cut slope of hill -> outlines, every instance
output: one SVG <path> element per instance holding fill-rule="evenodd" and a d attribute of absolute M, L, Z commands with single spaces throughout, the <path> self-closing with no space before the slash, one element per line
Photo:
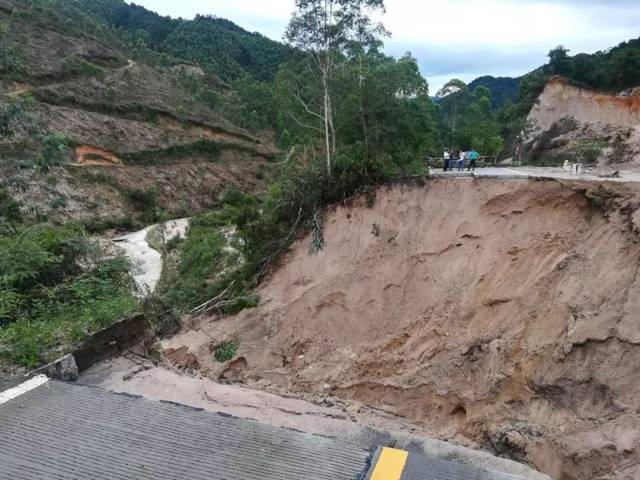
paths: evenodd
<path fill-rule="evenodd" d="M 640 331 L 638 327 L 640 196 L 637 185 L 568 183 L 553 181 L 430 180 L 422 187 L 397 187 L 380 189 L 374 204 L 365 197 L 326 213 L 325 248 L 316 255 L 309 255 L 310 238 L 302 238 L 260 288 L 261 305 L 231 318 L 189 319 L 182 334 L 164 343 L 171 351 L 180 350 L 208 375 L 280 391 L 357 400 L 411 420 L 422 431 L 533 464 L 553 478 L 565 480 L 636 479 L 640 471 L 640 389 Z M 217 364 L 211 354 L 212 342 L 228 336 L 242 339 L 237 358 L 232 363 Z"/>
<path fill-rule="evenodd" d="M 207 207 L 229 183 L 252 189 L 259 188 L 261 173 L 257 167 L 275 154 L 275 149 L 227 120 L 220 111 L 229 92 L 221 88 L 197 66 L 169 57 L 149 64 L 130 59 L 128 50 L 108 27 L 83 13 L 68 2 L 0 0 L 0 52 L 4 60 L 4 74 L 0 80 L 0 102 L 5 112 L 17 108 L 19 114 L 6 123 L 6 133 L 0 141 L 2 186 L 23 203 L 24 210 L 34 217 L 71 220 L 84 212 L 87 217 L 123 217 L 137 212 L 125 209 L 131 196 L 149 190 L 158 200 L 152 204 L 169 214 L 187 214 Z M 173 191 L 163 182 L 167 177 L 183 188 Z M 50 170 L 61 163 L 75 164 L 79 167 Z M 91 176 L 80 167 L 86 164 L 94 165 Z M 43 189 L 45 173 L 53 177 Z M 202 194 L 202 183 L 206 178 L 207 192 Z M 54 201 L 60 208 L 46 208 Z"/>
<path fill-rule="evenodd" d="M 514 154 L 516 140 L 524 126 L 524 122 L 551 78 L 555 76 L 560 76 L 567 79 L 575 86 L 615 95 L 622 91 L 640 86 L 640 38 L 624 42 L 612 48 L 590 54 L 581 53 L 573 56 L 569 56 L 569 51 L 560 45 L 549 52 L 549 62 L 520 78 L 517 101 L 501 112 L 503 127 L 503 133 L 511 147 L 505 156 Z"/>
<path fill-rule="evenodd" d="M 640 164 L 640 93 L 637 89 L 613 95 L 579 87 L 560 77 L 553 77 L 546 85 L 527 118 L 531 126 L 531 130 L 523 146 L 523 154 L 525 159 L 531 162 L 556 163 L 560 164 L 566 160 L 581 162 L 589 165 L 619 169 L 633 168 Z"/>

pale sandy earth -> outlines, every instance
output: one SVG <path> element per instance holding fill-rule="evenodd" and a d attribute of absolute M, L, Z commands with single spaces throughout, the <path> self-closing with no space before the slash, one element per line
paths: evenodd
<path fill-rule="evenodd" d="M 625 127 L 640 125 L 640 94 L 636 94 L 623 96 L 607 94 L 575 86 L 563 79 L 556 77 L 548 82 L 544 90 L 534 105 L 527 118 L 541 131 L 548 130 L 555 123 L 564 118 L 570 117 L 583 124 L 596 123 L 614 125 Z"/>

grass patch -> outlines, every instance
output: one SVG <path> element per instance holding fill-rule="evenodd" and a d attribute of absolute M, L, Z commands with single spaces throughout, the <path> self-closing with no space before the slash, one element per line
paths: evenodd
<path fill-rule="evenodd" d="M 186 158 L 199 157 L 205 157 L 208 161 L 213 162 L 219 161 L 223 152 L 227 151 L 246 152 L 256 155 L 256 150 L 248 144 L 223 144 L 210 140 L 201 140 L 194 143 L 185 145 L 174 145 L 168 148 L 160 150 L 152 150 L 129 153 L 121 157 L 125 163 L 136 165 L 148 165 L 169 164 Z"/>
<path fill-rule="evenodd" d="M 64 208 L 67 206 L 67 201 L 65 197 L 63 196 L 58 196 L 50 202 L 50 205 L 49 205 L 52 210 L 56 210 Z"/>
<path fill-rule="evenodd" d="M 125 231 L 132 231 L 142 225 L 136 222 L 128 215 L 124 215 L 119 217 L 101 218 L 91 218 L 83 220 L 82 223 L 83 228 L 88 232 L 94 234 L 99 234 L 108 230 Z"/>
<path fill-rule="evenodd" d="M 586 140 L 581 142 L 578 148 L 578 153 L 579 157 L 584 163 L 588 164 L 592 164 L 596 162 L 600 156 L 607 142 L 600 140 Z"/>
<path fill-rule="evenodd" d="M 213 353 L 215 358 L 219 363 L 223 363 L 232 360 L 236 355 L 240 345 L 239 339 L 229 340 L 223 341 L 215 345 Z"/>
<path fill-rule="evenodd" d="M 158 201 L 159 192 L 156 187 L 152 187 L 145 190 L 140 189 L 123 191 L 123 194 L 133 209 L 138 212 L 138 215 L 141 222 L 147 224 L 165 220 L 168 220 L 169 214 L 161 208 Z"/>
<path fill-rule="evenodd" d="M 242 262 L 241 254 L 235 240 L 230 232 L 232 228 L 223 210 L 199 215 L 192 220 L 188 230 L 187 238 L 177 246 L 179 261 L 178 265 L 171 276 L 166 282 L 168 288 L 164 293 L 169 303 L 180 308 L 187 309 L 193 308 L 204 302 L 229 286 L 233 279 L 235 271 Z"/>
<path fill-rule="evenodd" d="M 75 226 L 58 227 L 44 224 L 27 227 L 3 222 L 0 226 L 0 356 L 28 368 L 34 368 L 70 351 L 89 335 L 125 317 L 138 309 L 138 302 L 132 295 L 132 280 L 128 272 L 128 264 L 123 258 L 108 258 L 96 243 L 89 239 L 82 228 Z"/>
<path fill-rule="evenodd" d="M 84 76 L 93 77 L 98 76 L 104 72 L 104 68 L 78 57 L 69 57 L 63 61 L 62 67 L 61 76 L 66 77 Z"/>

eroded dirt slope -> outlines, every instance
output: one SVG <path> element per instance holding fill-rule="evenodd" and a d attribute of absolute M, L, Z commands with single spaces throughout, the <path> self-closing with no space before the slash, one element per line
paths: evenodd
<path fill-rule="evenodd" d="M 544 91 L 533 108 L 528 119 L 535 121 L 537 127 L 543 130 L 549 129 L 555 123 L 563 118 L 570 116 L 583 123 L 598 123 L 624 126 L 640 124 L 640 91 L 635 90 L 627 92 L 623 95 L 612 95 L 578 87 L 559 77 L 554 77 L 547 84 Z"/>
<path fill-rule="evenodd" d="M 43 218 L 57 222 L 81 222 L 87 224 L 116 223 L 128 218 L 134 223 L 122 228 L 131 229 L 149 222 L 148 217 L 156 209 L 173 218 L 198 213 L 212 207 L 231 185 L 244 191 L 257 192 L 264 188 L 270 165 L 263 160 L 247 154 L 234 155 L 227 159 L 211 163 L 205 158 L 195 157 L 188 163 L 158 165 L 114 166 L 71 166 L 53 169 L 47 173 L 41 173 L 33 169 L 23 169 L 12 166 L 0 167 L 0 188 L 5 187 L 14 200 L 20 202 L 24 217 L 38 219 Z M 131 196 L 137 194 L 146 195 L 150 201 L 134 201 Z M 59 199 L 65 202 L 60 206 Z"/>
<path fill-rule="evenodd" d="M 388 188 L 379 192 L 371 209 L 363 198 L 327 213 L 325 250 L 309 256 L 309 238 L 301 239 L 260 289 L 261 305 L 236 317 L 190 319 L 181 334 L 164 343 L 167 349 L 184 347 L 182 352 L 211 376 L 243 381 L 268 390 L 313 394 L 331 394 L 347 400 L 356 400 L 412 420 L 424 432 L 530 463 L 556 479 L 640 479 L 640 280 L 637 275 L 640 250 L 637 234 L 640 196 L 635 185 L 561 183 L 556 181 L 447 179 L 427 181 L 425 186 Z M 229 365 L 218 366 L 211 357 L 211 342 L 225 334 L 241 336 L 240 358 Z"/>
<path fill-rule="evenodd" d="M 636 88 L 617 94 L 609 94 L 579 87 L 560 77 L 553 77 L 547 84 L 527 117 L 533 128 L 523 146 L 524 159 L 537 163 L 562 164 L 565 160 L 581 162 L 596 166 L 620 169 L 636 168 L 640 162 L 640 89 Z"/>

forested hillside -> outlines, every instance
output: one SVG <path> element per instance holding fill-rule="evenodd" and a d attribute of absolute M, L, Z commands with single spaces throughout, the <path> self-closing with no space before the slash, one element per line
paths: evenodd
<path fill-rule="evenodd" d="M 447 93 L 435 104 L 416 60 L 409 52 L 398 59 L 384 53 L 385 26 L 376 22 L 385 9 L 383 0 L 298 1 L 282 44 L 246 31 L 226 20 L 202 16 L 189 20 L 167 18 L 120 0 L 0 0 L 0 244 L 0 266 L 10 274 L 0 276 L 0 355 L 33 367 L 114 318 L 105 311 L 127 312 L 139 305 L 127 293 L 129 282 L 122 263 L 110 263 L 87 246 L 89 233 L 131 229 L 169 218 L 195 216 L 188 240 L 176 247 L 179 260 L 158 296 L 165 312 L 185 312 L 215 297 L 223 314 L 256 303 L 251 291 L 301 231 L 313 231 L 312 252 L 323 247 L 323 208 L 362 192 L 373 198 L 376 186 L 423 176 L 427 171 L 425 157 L 441 157 L 444 149 L 475 150 L 488 157 L 496 156 L 523 127 L 526 115 L 549 76 L 560 73 L 601 88 L 624 88 L 638 84 L 637 40 L 589 58 L 567 56 L 563 48 L 551 51 L 549 64 L 520 79 L 518 101 L 509 103 L 515 80 L 484 77 L 469 86 L 455 79 L 447 83 Z M 231 227 L 239 237 L 231 252 L 243 260 L 233 269 L 228 264 L 227 234 Z M 47 322 L 49 311 L 59 312 L 57 324 Z"/>
<path fill-rule="evenodd" d="M 208 16 L 196 16 L 194 20 L 174 19 L 164 17 L 134 4 L 129 4 L 122 0 L 73 0 L 83 11 L 98 18 L 118 30 L 132 41 L 161 52 L 198 63 L 207 71 L 215 74 L 225 81 L 237 80 L 247 74 L 257 80 L 274 80 L 279 65 L 289 56 L 289 49 L 283 44 L 273 41 L 258 33 L 251 33 L 225 19 Z"/>
<path fill-rule="evenodd" d="M 472 81 L 469 85 L 469 90 L 474 91 L 477 87 L 482 86 L 488 88 L 492 95 L 494 109 L 500 109 L 507 101 L 514 101 L 517 99 L 520 80 L 519 78 L 505 77 L 495 77 L 487 75 L 478 78 Z"/>
<path fill-rule="evenodd" d="M 570 56 L 567 48 L 559 46 L 549 53 L 549 63 L 543 67 L 545 73 L 562 76 L 582 85 L 609 92 L 617 92 L 640 85 L 640 37 L 620 44 L 610 49 L 592 54 L 586 54 L 582 53 Z"/>

